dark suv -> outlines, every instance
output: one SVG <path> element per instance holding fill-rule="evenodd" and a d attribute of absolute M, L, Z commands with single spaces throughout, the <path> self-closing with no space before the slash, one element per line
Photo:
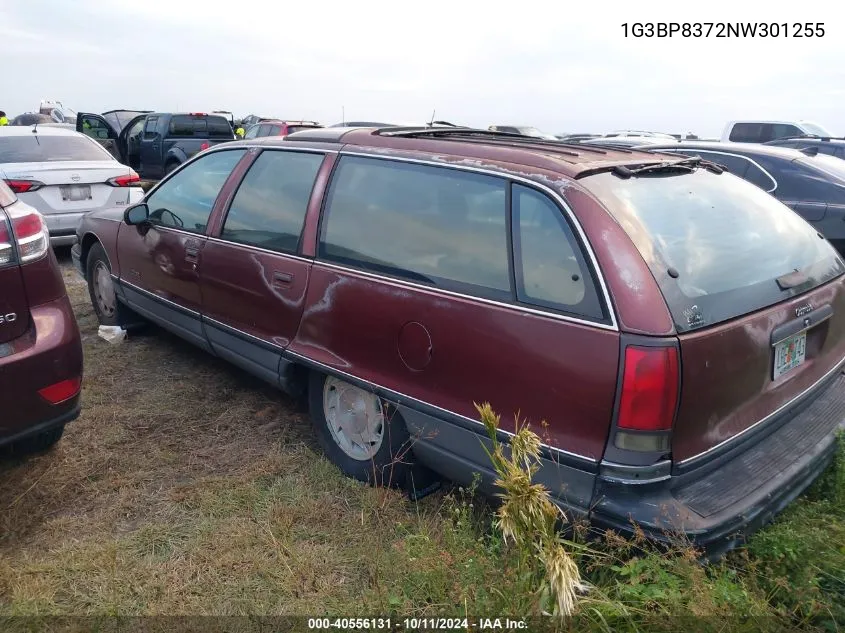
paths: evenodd
<path fill-rule="evenodd" d="M 639 148 L 690 156 L 698 156 L 722 165 L 732 172 L 768 192 L 798 213 L 819 230 L 841 253 L 845 254 L 845 176 L 845 162 L 827 155 L 759 144 L 721 143 L 696 142 L 670 145 L 643 146 Z"/>
<path fill-rule="evenodd" d="M 101 143 L 123 163 L 133 168 L 145 179 L 156 180 L 173 170 L 197 153 L 219 143 L 235 140 L 236 136 L 229 120 L 221 114 L 189 113 L 156 113 L 120 110 L 102 114 L 78 113 L 76 129 Z"/>
<path fill-rule="evenodd" d="M 25 451 L 46 449 L 60 439 L 66 424 L 78 416 L 80 409 L 80 391 L 82 375 L 82 353 L 80 335 L 57 262 L 51 248 L 48 231 L 41 215 L 33 208 L 18 200 L 4 182 L 0 179 L 0 403 L 0 446 L 12 445 L 15 450 Z"/>
<path fill-rule="evenodd" d="M 680 531 L 714 553 L 731 547 L 798 495 L 832 459 L 836 433 L 845 423 L 845 263 L 808 223 L 762 190 L 705 161 L 635 151 L 574 145 L 463 128 L 322 129 L 276 138 L 235 142 L 206 151 L 161 182 L 136 207 L 88 214 L 80 226 L 72 257 L 88 280 L 100 322 L 113 325 L 147 318 L 289 393 L 307 396 L 318 439 L 331 460 L 349 475 L 374 482 L 399 482 L 413 460 L 462 483 L 481 473 L 484 490 L 493 491 L 495 481 L 474 403 L 489 401 L 502 418 L 502 441 L 508 441 L 518 412 L 542 435 L 543 462 L 537 476 L 563 508 L 606 526 L 630 532 L 634 521 L 655 539 Z"/>

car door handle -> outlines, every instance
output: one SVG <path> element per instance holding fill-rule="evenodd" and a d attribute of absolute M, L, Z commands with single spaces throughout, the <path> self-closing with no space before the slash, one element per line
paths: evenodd
<path fill-rule="evenodd" d="M 199 247 L 190 246 L 185 247 L 185 257 L 186 261 L 196 264 L 198 261 L 199 251 Z"/>
<path fill-rule="evenodd" d="M 293 280 L 293 274 L 285 272 L 274 271 L 273 276 L 273 281 L 274 285 L 289 285 Z"/>

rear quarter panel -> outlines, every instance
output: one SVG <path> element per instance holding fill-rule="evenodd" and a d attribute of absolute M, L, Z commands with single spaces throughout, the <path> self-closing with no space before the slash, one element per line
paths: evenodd
<path fill-rule="evenodd" d="M 107 254 L 113 275 L 120 276 L 120 261 L 117 249 L 117 236 L 123 221 L 124 208 L 106 210 L 89 214 L 84 217 L 77 232 L 81 246 L 81 261 L 83 268 L 87 263 L 87 257 L 91 247 L 98 241 L 103 247 Z"/>

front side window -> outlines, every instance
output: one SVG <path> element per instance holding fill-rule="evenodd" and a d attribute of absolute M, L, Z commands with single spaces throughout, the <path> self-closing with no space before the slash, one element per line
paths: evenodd
<path fill-rule="evenodd" d="M 514 238 L 514 252 L 517 298 L 522 302 L 598 319 L 604 317 L 589 268 L 571 229 L 558 207 L 548 197 L 533 189 L 515 184 L 512 191 Z"/>
<path fill-rule="evenodd" d="M 151 136 L 156 134 L 156 130 L 158 122 L 158 117 L 149 117 L 146 121 L 145 125 L 144 130 L 145 135 Z"/>
<path fill-rule="evenodd" d="M 323 160 L 323 154 L 280 151 L 265 151 L 253 163 L 237 191 L 224 222 L 221 238 L 280 252 L 296 252 L 315 178 Z"/>
<path fill-rule="evenodd" d="M 210 153 L 188 165 L 162 184 L 147 200 L 150 213 L 149 218 L 152 223 L 162 226 L 198 233 L 204 233 L 210 215 L 219 192 L 233 169 L 246 151 L 238 149 Z"/>
<path fill-rule="evenodd" d="M 504 300 L 512 299 L 509 264 L 506 198 L 507 182 L 498 178 L 451 169 L 376 159 L 345 156 L 340 159 L 331 183 L 322 223 L 319 256 L 325 259 L 430 285 Z"/>
<path fill-rule="evenodd" d="M 259 125 L 254 125 L 248 129 L 245 134 L 244 138 L 248 139 L 257 138 L 260 127 Z"/>

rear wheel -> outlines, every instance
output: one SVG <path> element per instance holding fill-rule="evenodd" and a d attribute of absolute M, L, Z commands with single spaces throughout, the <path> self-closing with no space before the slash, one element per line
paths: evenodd
<path fill-rule="evenodd" d="M 319 442 L 329 459 L 347 475 L 359 480 L 378 485 L 404 485 L 411 454 L 410 449 L 410 437 L 403 421 L 398 414 L 375 394 L 337 378 L 313 372 L 309 384 L 309 408 Z"/>

